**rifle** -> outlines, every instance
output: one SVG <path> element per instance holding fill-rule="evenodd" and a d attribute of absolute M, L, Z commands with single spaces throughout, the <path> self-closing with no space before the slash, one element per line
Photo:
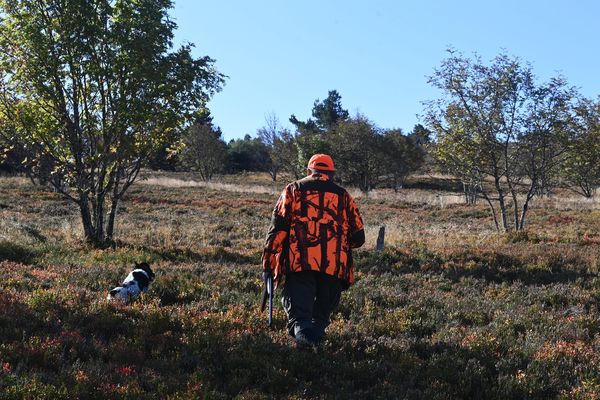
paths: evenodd
<path fill-rule="evenodd" d="M 272 326 L 273 308 L 273 278 L 270 273 L 267 277 L 263 290 L 261 306 L 261 312 L 265 311 L 265 307 L 268 299 L 268 313 L 269 311 L 268 320 L 268 326 L 270 327 Z"/>

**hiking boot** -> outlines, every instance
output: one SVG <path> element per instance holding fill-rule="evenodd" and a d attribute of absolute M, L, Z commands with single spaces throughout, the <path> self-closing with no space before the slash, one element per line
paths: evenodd
<path fill-rule="evenodd" d="M 312 333 L 311 329 L 305 329 L 298 332 L 295 336 L 296 348 L 310 348 L 316 346 L 318 342 Z"/>

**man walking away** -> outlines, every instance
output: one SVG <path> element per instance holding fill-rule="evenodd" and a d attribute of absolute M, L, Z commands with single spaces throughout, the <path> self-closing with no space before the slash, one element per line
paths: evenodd
<path fill-rule="evenodd" d="M 331 156 L 323 154 L 314 154 L 308 164 L 308 176 L 285 186 L 274 208 L 271 225 L 267 235 L 263 258 L 263 278 L 272 277 L 277 284 L 283 283 L 282 302 L 288 317 L 288 330 L 299 348 L 318 344 L 323 340 L 331 312 L 339 303 L 342 291 L 347 289 L 354 281 L 352 249 L 362 246 L 365 240 L 363 221 L 352 196 L 343 188 L 333 182 L 335 168 Z"/>

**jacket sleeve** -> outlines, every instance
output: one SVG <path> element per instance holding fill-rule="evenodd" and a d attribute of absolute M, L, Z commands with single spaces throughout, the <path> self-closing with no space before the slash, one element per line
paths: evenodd
<path fill-rule="evenodd" d="M 357 206 L 354 200 L 350 194 L 347 194 L 348 198 L 346 203 L 347 205 L 347 211 L 346 209 L 349 225 L 349 233 L 348 240 L 351 248 L 356 248 L 360 247 L 364 244 L 365 240 L 364 224 L 361 215 Z"/>
<path fill-rule="evenodd" d="M 292 197 L 291 187 L 287 186 L 282 192 L 277 202 L 273 211 L 271 223 L 266 239 L 262 259 L 263 272 L 270 272 L 276 280 L 281 274 L 281 258 L 285 256 L 283 253 L 285 243 L 288 239 L 290 227 L 291 215 L 291 203 Z"/>

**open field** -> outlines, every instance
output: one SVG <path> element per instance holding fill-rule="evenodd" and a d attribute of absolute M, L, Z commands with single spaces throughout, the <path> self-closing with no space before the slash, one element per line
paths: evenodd
<path fill-rule="evenodd" d="M 116 231 L 119 246 L 112 250 L 91 250 L 83 244 L 77 209 L 57 194 L 35 187 L 23 178 L 0 178 L 0 399 L 257 399 L 276 398 L 305 399 L 337 398 L 342 399 L 600 399 L 600 203 L 563 195 L 533 203 L 526 234 L 496 235 L 487 206 L 464 207 L 459 196 L 425 185 L 411 185 L 397 194 L 386 190 L 356 197 L 366 224 L 367 244 L 357 252 L 357 283 L 344 294 L 322 348 L 315 352 L 295 350 L 285 332 L 285 314 L 277 306 L 273 330 L 266 328 L 266 315 L 258 314 L 260 255 L 272 208 L 284 182 L 271 183 L 265 175 L 226 177 L 208 185 L 179 174 L 154 174 L 132 186 L 121 206 Z M 149 261 L 158 276 L 146 295 L 131 305 L 110 304 L 105 301 L 107 291 L 123 279 L 136 261 Z M 386 251 L 379 253 L 373 250 L 379 225 L 387 226 Z"/>

